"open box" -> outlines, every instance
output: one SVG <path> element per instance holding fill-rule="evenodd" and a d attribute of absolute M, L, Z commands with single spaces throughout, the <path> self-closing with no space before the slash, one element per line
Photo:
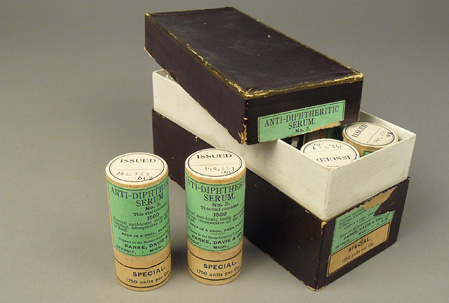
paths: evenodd
<path fill-rule="evenodd" d="M 240 144 L 228 134 L 225 128 L 221 125 L 168 75 L 166 71 L 161 70 L 153 73 L 154 101 L 154 110 L 161 114 L 214 147 L 225 149 L 237 153 L 245 159 L 248 168 L 323 220 L 327 220 L 333 217 L 384 189 L 391 187 L 407 178 L 415 141 L 416 135 L 395 125 L 363 112 L 360 113 L 360 121 L 374 122 L 386 126 L 396 132 L 399 137 L 399 142 L 381 150 L 338 168 L 328 168 L 306 156 L 285 142 L 280 140 L 250 145 Z"/>
<path fill-rule="evenodd" d="M 245 235 L 249 240 L 311 288 L 319 289 L 392 244 L 396 241 L 408 185 L 408 173 L 415 140 L 415 134 L 366 113 L 360 113 L 361 120 L 374 122 L 388 126 L 398 134 L 400 141 L 388 147 L 341 167 L 330 169 L 311 159 L 281 140 L 252 145 L 240 144 L 227 133 L 226 129 L 212 117 L 164 71 L 153 72 L 154 99 L 153 126 L 154 150 L 167 161 L 170 168 L 170 177 L 183 187 L 184 181 L 184 162 L 190 153 L 211 146 L 232 151 L 242 156 L 248 166 L 245 212 Z"/>

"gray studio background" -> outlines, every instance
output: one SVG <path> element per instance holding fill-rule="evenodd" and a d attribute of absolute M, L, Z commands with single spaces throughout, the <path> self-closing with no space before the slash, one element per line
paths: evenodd
<path fill-rule="evenodd" d="M 1 302 L 255 302 L 444 302 L 448 294 L 448 226 L 448 127 L 449 5 L 447 1 L 117 1 L 10 1 L 0 0 L 0 298 Z M 317 293 L 313 292 L 248 242 L 244 251 L 244 271 L 235 282 L 219 288 L 203 285 L 191 279 L 186 269 L 184 191 L 174 183 L 170 183 L 171 222 L 173 257 L 173 275 L 166 285 L 152 292 L 138 293 L 123 288 L 115 280 L 104 171 L 106 165 L 114 156 L 133 151 L 152 151 L 151 115 L 152 99 L 151 72 L 160 68 L 144 51 L 144 13 L 218 7 L 232 5 L 269 25 L 365 74 L 362 109 L 416 133 L 417 141 L 410 171 L 411 181 L 398 240 L 396 244 Z"/>

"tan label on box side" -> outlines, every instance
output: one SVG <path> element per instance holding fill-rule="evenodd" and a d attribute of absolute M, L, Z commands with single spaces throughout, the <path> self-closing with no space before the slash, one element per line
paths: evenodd
<path fill-rule="evenodd" d="M 388 240 L 390 229 L 391 223 L 388 223 L 374 231 L 352 243 L 337 252 L 329 257 L 328 270 L 327 276 L 332 274 L 341 268 L 364 254 L 384 242 Z"/>

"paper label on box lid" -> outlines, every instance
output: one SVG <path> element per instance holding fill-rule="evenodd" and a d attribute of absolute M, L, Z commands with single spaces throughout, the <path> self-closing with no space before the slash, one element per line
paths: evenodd
<path fill-rule="evenodd" d="M 299 135 L 313 131 L 318 128 L 323 127 L 332 123 L 344 120 L 345 108 L 345 100 L 341 100 L 335 102 L 288 111 L 260 117 L 258 119 L 258 136 L 259 142 L 264 142 Z"/>

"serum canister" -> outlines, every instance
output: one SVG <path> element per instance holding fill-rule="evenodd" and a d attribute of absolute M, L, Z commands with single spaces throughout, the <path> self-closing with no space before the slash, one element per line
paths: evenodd
<path fill-rule="evenodd" d="M 168 168 L 166 162 L 158 156 L 148 153 L 129 153 L 117 157 L 110 161 L 106 168 L 106 174 L 113 247 L 117 280 L 125 287 L 133 290 L 142 291 L 150 290 L 161 286 L 168 281 L 171 271 L 170 234 L 168 184 Z"/>
<path fill-rule="evenodd" d="M 243 231 L 244 221 L 245 179 L 246 168 L 244 160 L 236 154 L 225 150 L 217 149 L 205 149 L 192 154 L 187 159 L 185 163 L 185 186 L 186 192 L 188 265 L 191 276 L 197 281 L 211 285 L 219 285 L 231 282 L 237 278 L 241 271 L 242 265 Z"/>

